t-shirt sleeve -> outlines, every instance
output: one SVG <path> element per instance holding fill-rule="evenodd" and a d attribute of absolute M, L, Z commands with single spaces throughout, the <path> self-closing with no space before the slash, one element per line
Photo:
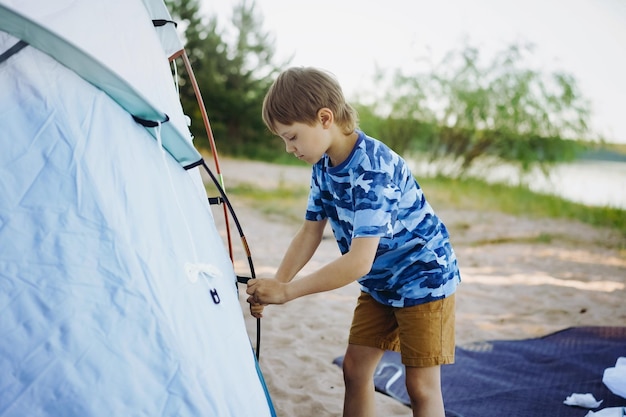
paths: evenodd
<path fill-rule="evenodd" d="M 320 184 L 318 179 L 314 172 L 311 178 L 310 189 L 308 199 L 307 207 L 305 215 L 305 219 L 311 221 L 319 221 L 325 219 L 327 216 L 324 210 L 324 206 L 322 201 Z"/>
<path fill-rule="evenodd" d="M 393 237 L 394 224 L 397 219 L 400 195 L 400 191 L 386 172 L 370 171 L 365 171 L 356 178 L 352 189 L 355 206 L 353 229 L 353 237 L 364 237 L 368 236 Z"/>

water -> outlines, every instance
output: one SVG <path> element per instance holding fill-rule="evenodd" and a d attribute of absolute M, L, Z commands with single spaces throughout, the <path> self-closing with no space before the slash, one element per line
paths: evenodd
<path fill-rule="evenodd" d="M 626 162 L 591 160 L 580 160 L 575 162 L 557 165 L 551 169 L 547 177 L 538 169 L 524 176 L 524 182 L 532 191 L 558 196 L 571 201 L 592 206 L 607 206 L 626 210 Z M 499 165 L 494 167 L 483 167 L 472 169 L 470 175 L 485 179 L 490 182 L 513 184 L 518 184 L 518 173 L 514 167 L 505 165 Z M 409 162 L 415 175 L 432 175 L 438 172 L 444 172 L 441 163 L 435 165 L 421 160 L 414 160 Z"/>
<path fill-rule="evenodd" d="M 528 185 L 532 190 L 559 196 L 572 201 L 595 206 L 608 206 L 617 208 L 626 209 L 626 162 L 594 161 L 590 160 L 558 165 L 551 170 L 550 178 L 540 177 Z"/>

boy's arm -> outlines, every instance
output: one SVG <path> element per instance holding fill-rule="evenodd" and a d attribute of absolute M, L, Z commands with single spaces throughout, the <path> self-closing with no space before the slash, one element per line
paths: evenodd
<path fill-rule="evenodd" d="M 321 242 L 324 230 L 327 220 L 317 221 L 310 221 L 306 220 L 292 240 L 285 254 L 275 275 L 275 277 L 278 281 L 286 283 L 291 281 L 294 277 L 312 257 Z"/>
<path fill-rule="evenodd" d="M 248 284 L 247 293 L 251 296 L 250 299 L 263 304 L 281 304 L 305 295 L 332 290 L 346 285 L 358 279 L 370 271 L 378 248 L 380 237 L 370 237 L 353 239 L 350 251 L 344 255 L 311 274 L 288 283 L 280 282 L 276 280 L 250 280 Z"/>
<path fill-rule="evenodd" d="M 311 258 L 320 244 L 327 220 L 317 221 L 306 221 L 292 240 L 287 250 L 275 275 L 276 280 L 264 280 L 268 282 L 281 282 L 286 283 L 292 280 L 293 278 Z M 258 318 L 263 317 L 264 305 L 253 297 L 249 297 L 251 316 Z"/>

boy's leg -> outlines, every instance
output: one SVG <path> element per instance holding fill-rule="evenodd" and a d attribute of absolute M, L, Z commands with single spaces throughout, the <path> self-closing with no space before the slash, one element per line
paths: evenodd
<path fill-rule="evenodd" d="M 398 327 L 393 308 L 376 302 L 370 295 L 362 292 L 357 302 L 351 327 L 347 350 L 343 363 L 344 380 L 346 389 L 344 400 L 344 417 L 364 417 L 375 416 L 375 393 L 373 377 L 376 368 L 385 350 L 393 350 L 399 348 L 398 333 Z"/>
<path fill-rule="evenodd" d="M 374 382 L 373 377 L 376 367 L 382 357 L 384 350 L 372 347 L 352 344 L 349 344 L 343 362 L 343 370 L 345 386 L 345 390 L 343 414 L 344 417 L 374 417 L 376 414 Z"/>
<path fill-rule="evenodd" d="M 402 361 L 406 368 L 406 385 L 413 411 L 413 416 L 444 417 L 445 413 L 441 385 L 441 374 L 440 365 L 454 363 L 455 344 L 454 331 L 455 325 L 454 321 L 455 297 L 453 293 L 449 298 L 442 299 L 411 307 L 398 309 L 395 314 L 399 324 Z"/>
<path fill-rule="evenodd" d="M 413 412 L 413 417 L 445 417 L 445 412 L 441 387 L 441 380 L 440 365 L 428 367 L 416 367 L 406 366 L 406 387 L 411 401 L 411 405 Z"/>

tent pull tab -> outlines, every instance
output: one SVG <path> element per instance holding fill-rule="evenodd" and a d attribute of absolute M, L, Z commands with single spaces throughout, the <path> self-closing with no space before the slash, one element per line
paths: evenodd
<path fill-rule="evenodd" d="M 220 299 L 219 295 L 216 289 L 212 289 L 211 288 L 210 293 L 215 304 L 219 304 L 221 300 Z"/>
<path fill-rule="evenodd" d="M 192 283 L 197 283 L 199 275 L 201 272 L 211 278 L 220 278 L 222 275 L 220 271 L 214 266 L 209 264 L 187 263 L 185 265 L 185 270 L 188 280 Z"/>
<path fill-rule="evenodd" d="M 165 115 L 165 120 L 161 121 L 154 121 L 141 118 L 137 116 L 133 115 L 132 116 L 135 121 L 136 122 L 147 128 L 154 128 L 158 126 L 162 123 L 168 122 L 170 120 L 168 115 L 166 113 Z"/>
<path fill-rule="evenodd" d="M 154 28 L 155 27 L 159 27 L 164 26 L 169 23 L 172 24 L 177 28 L 178 25 L 177 22 L 171 20 L 163 19 L 154 19 L 152 20 Z"/>
<path fill-rule="evenodd" d="M 224 203 L 225 202 L 222 196 L 218 197 L 210 197 L 209 196 L 208 201 L 210 205 L 220 205 Z"/>
<path fill-rule="evenodd" d="M 188 279 L 192 283 L 197 283 L 200 273 L 212 279 L 216 278 L 220 278 L 222 275 L 220 271 L 214 266 L 209 264 L 201 264 L 185 263 L 185 269 Z M 216 304 L 220 304 L 221 300 L 217 290 L 218 289 L 210 287 L 209 291 L 213 301 Z"/>

